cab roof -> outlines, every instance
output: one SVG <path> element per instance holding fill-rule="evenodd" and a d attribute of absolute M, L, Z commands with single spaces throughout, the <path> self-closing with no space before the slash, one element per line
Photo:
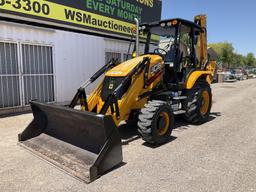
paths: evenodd
<path fill-rule="evenodd" d="M 145 26 L 150 28 L 153 27 L 162 26 L 160 25 L 166 24 L 166 27 L 168 23 L 172 23 L 176 21 L 178 25 L 179 24 L 189 27 L 193 27 L 195 30 L 202 31 L 203 31 L 203 28 L 199 25 L 191 21 L 179 18 L 174 18 L 172 19 L 168 19 L 154 22 L 148 23 L 143 23 L 140 25 L 141 27 Z"/>

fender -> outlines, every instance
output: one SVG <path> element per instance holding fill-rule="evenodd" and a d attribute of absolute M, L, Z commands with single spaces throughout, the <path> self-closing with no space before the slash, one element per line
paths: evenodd
<path fill-rule="evenodd" d="M 204 71 L 195 71 L 191 73 L 187 79 L 186 83 L 185 84 L 185 89 L 191 89 L 199 78 L 205 79 L 209 84 L 210 85 L 212 83 L 216 67 L 216 62 L 214 59 L 213 61 L 209 61 L 206 66 Z"/>
<path fill-rule="evenodd" d="M 213 79 L 213 73 L 210 71 L 195 71 L 191 73 L 188 78 L 185 84 L 185 89 L 191 89 L 193 87 L 197 80 L 201 78 L 206 80 L 209 84 L 210 85 Z"/>

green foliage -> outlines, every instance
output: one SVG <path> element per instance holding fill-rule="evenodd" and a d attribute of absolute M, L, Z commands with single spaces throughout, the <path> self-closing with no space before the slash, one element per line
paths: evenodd
<path fill-rule="evenodd" d="M 233 56 L 232 61 L 231 62 L 233 67 L 241 67 L 246 66 L 246 64 L 245 57 L 243 55 L 234 53 Z"/>
<path fill-rule="evenodd" d="M 246 66 L 247 66 L 251 67 L 256 66 L 256 60 L 253 53 L 248 53 L 245 60 L 246 64 Z"/>
<path fill-rule="evenodd" d="M 232 43 L 226 42 L 219 42 L 221 43 L 217 43 L 209 44 L 209 47 L 213 48 L 216 52 L 218 55 L 218 62 L 220 62 L 224 65 L 223 66 L 230 68 L 228 67 L 251 67 L 256 66 L 256 59 L 253 53 L 248 53 L 247 56 L 244 56 L 235 52 Z"/>

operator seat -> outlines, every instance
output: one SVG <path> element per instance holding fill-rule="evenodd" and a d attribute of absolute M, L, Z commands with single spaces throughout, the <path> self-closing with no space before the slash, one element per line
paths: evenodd
<path fill-rule="evenodd" d="M 181 62 L 186 62 L 186 58 L 189 56 L 188 49 L 187 45 L 185 43 L 181 42 L 180 41 L 180 46 L 179 47 L 181 55 L 182 55 Z"/>
<path fill-rule="evenodd" d="M 180 49 L 179 53 L 180 51 L 180 61 L 184 63 L 185 61 L 186 63 L 186 58 L 189 56 L 188 49 L 187 45 L 185 43 L 181 42 L 180 41 L 179 51 Z M 165 56 L 165 64 L 169 65 L 173 65 L 174 59 L 175 54 L 174 56 L 174 54 L 175 52 L 173 44 L 172 44 L 167 52 L 167 54 Z"/>
<path fill-rule="evenodd" d="M 166 55 L 165 56 L 165 61 L 166 73 L 165 78 L 168 83 L 174 83 L 175 79 L 174 61 L 175 57 L 175 50 L 173 44 L 172 44 L 169 49 Z M 180 42 L 179 51 L 180 54 L 179 55 L 180 64 L 177 73 L 177 77 L 179 81 L 181 81 L 186 77 L 183 77 L 187 74 L 184 74 L 184 69 L 186 65 L 187 59 L 189 55 L 188 50 L 188 48 L 186 44 L 182 42 Z"/>

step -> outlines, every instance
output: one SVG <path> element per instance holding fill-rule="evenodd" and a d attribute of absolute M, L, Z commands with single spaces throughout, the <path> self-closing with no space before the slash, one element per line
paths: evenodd
<path fill-rule="evenodd" d="M 186 111 L 184 110 L 178 110 L 180 111 L 176 111 L 172 112 L 175 114 L 173 115 L 178 115 L 186 113 Z"/>
<path fill-rule="evenodd" d="M 187 99 L 187 96 L 177 96 L 179 97 L 174 97 L 171 99 L 176 100 L 182 100 Z"/>

